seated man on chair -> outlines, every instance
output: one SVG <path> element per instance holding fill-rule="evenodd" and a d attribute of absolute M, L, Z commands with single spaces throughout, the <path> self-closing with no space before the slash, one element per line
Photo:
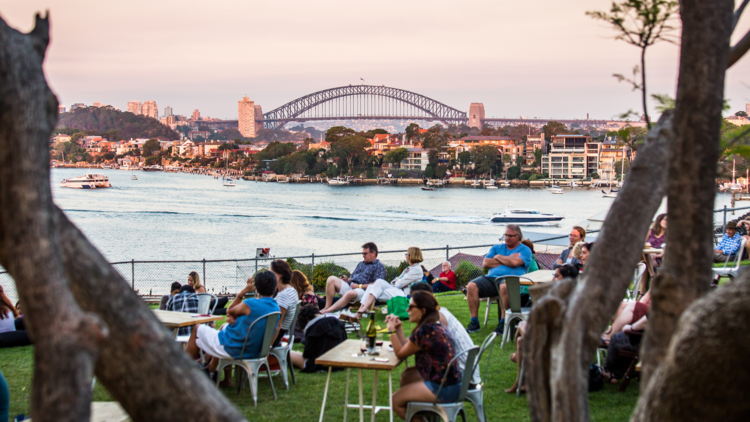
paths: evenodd
<path fill-rule="evenodd" d="M 743 237 L 737 233 L 737 224 L 731 221 L 726 224 L 726 231 L 719 242 L 714 252 L 714 262 L 723 263 L 727 261 L 727 259 L 734 260 L 736 254 L 739 250 Z"/>
<path fill-rule="evenodd" d="M 341 278 L 333 276 L 329 277 L 326 282 L 326 303 L 325 308 L 321 310 L 321 314 L 331 313 L 339 310 L 350 304 L 363 299 L 367 285 L 372 283 L 379 279 L 385 279 L 387 275 L 385 267 L 377 258 L 378 252 L 377 246 L 371 241 L 362 245 L 363 251 L 363 261 L 359 263 L 350 277 L 342 276 Z M 340 299 L 334 303 L 334 297 L 337 292 L 342 295 Z"/>
<path fill-rule="evenodd" d="M 467 332 L 475 332 L 481 329 L 478 319 L 478 311 L 480 299 L 498 296 L 499 288 L 498 284 L 503 282 L 503 276 L 520 276 L 526 274 L 531 263 L 532 257 L 531 249 L 521 243 L 523 236 L 520 227 L 515 224 L 509 224 L 506 228 L 504 239 L 505 243 L 494 245 L 483 259 L 483 268 L 489 269 L 487 276 L 481 276 L 469 282 L 467 286 L 467 297 L 471 319 L 467 328 Z M 501 334 L 504 327 L 504 308 L 500 306 L 500 319 L 495 331 Z"/>

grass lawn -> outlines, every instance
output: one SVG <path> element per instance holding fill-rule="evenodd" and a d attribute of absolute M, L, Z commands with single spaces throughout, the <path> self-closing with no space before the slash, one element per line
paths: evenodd
<path fill-rule="evenodd" d="M 252 421 L 318 420 L 327 373 L 305 374 L 297 373 L 298 384 L 290 386 L 290 391 L 285 390 L 280 377 L 274 379 L 279 401 L 274 401 L 267 379 L 259 380 L 258 406 L 254 407 L 248 387 L 238 395 L 235 389 L 223 389 L 224 394 Z M 516 378 L 516 364 L 509 360 L 509 354 L 515 350 L 515 343 L 507 344 L 504 350 L 500 349 L 500 337 L 497 338 L 489 369 L 489 380 L 485 379 L 485 392 L 484 401 L 488 421 L 508 420 L 517 421 L 529 420 L 526 398 L 522 395 L 518 400 L 513 394 L 506 394 L 502 390 L 511 386 Z M 0 350 L 0 368 L 8 382 L 11 396 L 10 411 L 11 418 L 20 413 L 29 416 L 29 396 L 33 366 L 33 346 Z M 605 385 L 604 390 L 589 394 L 592 421 L 628 421 L 636 402 L 639 389 L 639 382 L 632 382 L 626 393 L 618 392 L 619 385 Z M 346 371 L 332 373 L 325 415 L 325 420 L 342 420 Z M 461 294 L 439 296 L 440 305 L 448 309 L 462 322 L 469 323 L 468 305 Z M 364 403 L 372 402 L 373 371 L 363 371 Z M 379 374 L 378 405 L 388 405 L 387 374 Z M 475 343 L 479 344 L 495 328 L 496 313 L 492 313 L 491 321 L 482 331 L 472 334 Z M 112 401 L 111 396 L 98 382 L 94 392 L 94 401 Z M 356 372 L 352 371 L 349 399 L 352 404 L 357 401 Z M 404 365 L 400 365 L 393 373 L 395 391 Z M 473 407 L 468 402 L 466 408 L 469 422 L 476 420 Z M 388 421 L 388 412 L 382 411 L 377 414 L 376 421 Z M 349 421 L 358 420 L 358 411 L 350 410 L 347 415 Z M 375 314 L 380 327 L 384 327 L 383 314 Z M 411 332 L 413 325 L 406 321 L 404 325 L 406 335 Z M 484 312 L 484 304 L 480 309 L 480 323 Z M 365 416 L 369 421 L 370 414 L 365 410 Z M 486 355 L 481 364 L 486 363 Z M 299 345 L 294 349 L 301 350 Z"/>

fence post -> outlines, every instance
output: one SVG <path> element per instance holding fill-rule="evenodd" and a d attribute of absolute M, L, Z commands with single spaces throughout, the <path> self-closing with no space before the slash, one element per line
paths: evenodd
<path fill-rule="evenodd" d="M 312 253 L 311 256 L 311 273 L 310 277 L 311 281 L 314 280 L 314 265 L 315 267 L 314 258 L 314 253 Z"/>
<path fill-rule="evenodd" d="M 134 259 L 131 259 L 131 287 L 135 292 L 134 281 Z"/>
<path fill-rule="evenodd" d="M 449 245 L 446 245 L 446 261 L 449 261 L 450 257 L 449 259 Z"/>
<path fill-rule="evenodd" d="M 723 233 L 727 233 L 726 232 L 727 207 L 728 206 L 724 205 L 723 214 Z"/>
<path fill-rule="evenodd" d="M 206 281 L 206 261 L 204 257 L 203 262 L 203 281 L 204 287 L 205 289 Z"/>

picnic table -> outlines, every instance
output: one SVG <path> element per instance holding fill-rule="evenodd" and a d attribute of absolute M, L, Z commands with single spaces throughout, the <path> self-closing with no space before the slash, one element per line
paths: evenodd
<path fill-rule="evenodd" d="M 158 317 L 162 324 L 174 331 L 174 336 L 176 337 L 179 328 L 187 327 L 219 320 L 225 317 L 224 316 L 204 315 L 162 310 L 154 310 L 155 315 Z"/>
<path fill-rule="evenodd" d="M 320 422 L 324 421 L 324 414 L 332 368 L 347 368 L 344 407 L 344 420 L 346 420 L 347 409 L 352 408 L 359 409 L 360 422 L 364 422 L 364 409 L 372 410 L 371 421 L 375 421 L 375 415 L 378 411 L 388 409 L 390 413 L 390 421 L 393 421 L 392 394 L 392 371 L 402 362 L 389 347 L 390 342 L 385 341 L 379 351 L 379 356 L 361 355 L 360 340 L 347 340 L 316 359 L 315 364 L 329 367 L 320 416 Z M 378 379 L 378 371 L 387 371 L 389 387 L 389 406 L 376 406 Z M 373 396 L 372 405 L 363 405 L 363 396 L 362 370 L 375 370 L 375 379 L 373 385 Z M 350 370 L 352 369 L 358 369 L 359 395 L 359 404 L 348 404 Z M 387 362 L 374 361 L 373 358 L 387 359 Z"/>

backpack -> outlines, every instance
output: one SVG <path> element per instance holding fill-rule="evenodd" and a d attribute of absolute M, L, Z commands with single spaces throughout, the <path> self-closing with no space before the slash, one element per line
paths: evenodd
<path fill-rule="evenodd" d="M 588 391 L 591 392 L 599 391 L 603 389 L 604 385 L 603 377 L 601 372 L 601 368 L 597 365 L 591 365 L 589 371 L 589 387 Z"/>
<path fill-rule="evenodd" d="M 399 319 L 404 320 L 409 318 L 407 309 L 409 305 L 409 300 L 405 297 L 399 296 L 391 299 L 387 302 L 388 314 L 396 315 Z"/>

